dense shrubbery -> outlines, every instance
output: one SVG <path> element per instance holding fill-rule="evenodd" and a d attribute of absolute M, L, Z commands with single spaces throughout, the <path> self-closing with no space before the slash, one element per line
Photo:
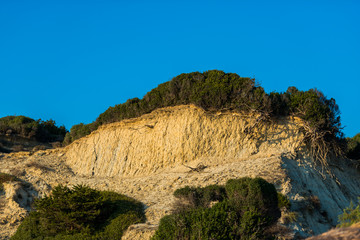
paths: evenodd
<path fill-rule="evenodd" d="M 74 126 L 66 138 L 68 143 L 88 134 L 103 124 L 114 122 L 129 118 L 137 117 L 150 112 L 157 108 L 186 104 L 194 104 L 206 110 L 230 109 L 238 111 L 249 112 L 258 112 L 265 116 L 270 117 L 286 116 L 291 115 L 300 117 L 307 123 L 304 130 L 308 133 L 307 138 L 309 144 L 314 145 L 316 152 L 324 147 L 323 144 L 334 141 L 338 137 L 342 137 L 340 125 L 340 121 L 339 110 L 334 99 L 328 99 L 319 91 L 315 89 L 311 89 L 307 91 L 301 91 L 292 86 L 284 93 L 278 93 L 274 92 L 267 94 L 262 87 L 256 85 L 254 79 L 248 78 L 243 78 L 233 73 L 224 73 L 223 71 L 211 70 L 203 73 L 197 72 L 185 74 L 181 74 L 170 81 L 162 84 L 148 93 L 141 99 L 136 98 L 128 100 L 127 102 L 109 108 L 97 118 L 95 122 L 87 125 L 82 124 Z M 325 139 L 325 141 L 317 145 L 313 143 L 320 139 Z M 331 145 L 324 150 L 329 150 L 333 148 Z"/>
<path fill-rule="evenodd" d="M 260 178 L 242 178 L 235 180 L 229 180 L 225 186 L 212 185 L 204 188 L 198 188 L 186 187 L 175 191 L 174 194 L 178 199 L 174 213 L 161 219 L 159 227 L 153 239 L 221 239 L 267 239 L 273 237 L 267 231 L 272 224 L 280 217 L 280 212 L 278 206 L 277 193 L 273 185 Z"/>
<path fill-rule="evenodd" d="M 69 144 L 75 140 L 87 135 L 91 133 L 93 124 L 87 124 L 79 123 L 81 124 L 74 125 L 66 135 L 65 134 L 64 143 L 65 145 Z"/>
<path fill-rule="evenodd" d="M 124 231 L 132 224 L 144 221 L 144 214 L 142 204 L 126 196 L 112 192 L 101 191 L 97 191 L 87 187 L 79 185 L 71 189 L 63 186 L 59 186 L 54 189 L 51 195 L 35 202 L 35 210 L 24 221 L 20 226 L 15 234 L 11 239 L 19 239 L 23 240 L 30 239 L 101 239 L 120 239 Z"/>
<path fill-rule="evenodd" d="M 17 135 L 22 137 L 36 140 L 42 142 L 63 141 L 65 135 L 67 131 L 64 126 L 58 127 L 56 126 L 55 121 L 51 120 L 44 121 L 40 120 L 35 120 L 28 117 L 22 116 L 9 116 L 0 118 L 0 135 L 10 134 L 11 135 Z"/>
<path fill-rule="evenodd" d="M 360 196 L 358 199 L 358 204 L 355 208 L 355 205 L 351 202 L 349 207 L 348 207 L 343 210 L 343 215 L 342 213 L 339 217 L 339 221 L 341 223 L 337 226 L 339 227 L 347 227 L 352 225 L 352 224 L 360 222 Z"/>
<path fill-rule="evenodd" d="M 174 192 L 174 196 L 181 200 L 181 201 L 177 202 L 180 204 L 185 201 L 185 205 L 181 205 L 184 206 L 177 209 L 180 210 L 184 207 L 184 209 L 189 208 L 206 207 L 213 201 L 223 201 L 226 197 L 226 195 L 225 188 L 221 186 L 215 185 L 211 185 L 203 188 L 198 188 L 186 186 L 186 187 L 179 189 L 178 189 Z"/>

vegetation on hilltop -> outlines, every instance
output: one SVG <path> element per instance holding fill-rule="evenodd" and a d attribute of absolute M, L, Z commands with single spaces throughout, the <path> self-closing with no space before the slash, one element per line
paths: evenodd
<path fill-rule="evenodd" d="M 133 199 L 117 193 L 105 191 L 98 191 L 82 185 L 78 185 L 70 188 L 61 185 L 54 188 L 52 194 L 35 202 L 35 211 L 30 212 L 30 215 L 22 222 L 14 236 L 11 238 L 12 240 L 43 239 L 68 239 L 74 240 L 81 239 L 85 240 L 116 239 L 120 240 L 124 231 L 132 224 L 143 222 L 145 217 L 142 204 Z"/>
<path fill-rule="evenodd" d="M 360 133 L 359 133 L 354 136 L 355 137 L 350 138 L 346 138 L 347 146 L 347 156 L 352 159 L 360 160 Z"/>
<path fill-rule="evenodd" d="M 36 140 L 40 142 L 44 142 L 63 141 L 64 137 L 67 132 L 64 126 L 59 126 L 61 127 L 56 126 L 56 122 L 52 120 L 42 121 L 41 119 L 37 120 L 28 117 L 22 116 L 7 116 L 0 119 L 0 135 L 17 135 L 24 138 L 32 139 Z"/>
<path fill-rule="evenodd" d="M 73 126 L 65 138 L 65 145 L 79 138 L 88 134 L 96 129 L 101 125 L 140 116 L 159 108 L 184 104 L 193 104 L 207 110 L 212 110 L 229 109 L 242 112 L 255 112 L 261 114 L 261 119 L 267 119 L 290 115 L 299 117 L 306 123 L 303 130 L 306 134 L 306 139 L 315 156 L 324 160 L 327 156 L 328 152 L 338 153 L 342 152 L 337 143 L 338 138 L 342 136 L 339 109 L 334 99 L 328 99 L 318 89 L 311 89 L 307 91 L 301 91 L 294 87 L 289 87 L 287 91 L 283 93 L 272 92 L 268 95 L 262 87 L 256 84 L 255 79 L 249 78 L 244 78 L 234 73 L 226 73 L 222 71 L 214 70 L 201 73 L 197 72 L 185 74 L 181 74 L 169 81 L 162 84 L 149 92 L 141 99 L 136 98 L 130 99 L 126 102 L 109 108 L 97 118 L 95 122 L 88 124 L 81 124 Z"/>
<path fill-rule="evenodd" d="M 152 240 L 169 239 L 226 239 L 274 239 L 275 232 L 270 231 L 271 226 L 275 223 L 280 216 L 279 204 L 276 190 L 273 184 L 271 184 L 260 178 L 247 178 L 232 179 L 227 182 L 225 186 L 212 185 L 202 188 L 186 187 L 175 191 L 174 195 L 178 200 L 173 214 L 163 217 L 160 221 L 159 227 Z"/>
<path fill-rule="evenodd" d="M 67 131 L 64 126 L 57 127 L 55 121 L 51 120 L 43 121 L 41 119 L 37 120 L 32 119 L 28 117 L 22 116 L 9 116 L 0 118 L 0 152 L 8 153 L 10 152 L 38 150 L 43 149 L 51 148 L 57 146 L 61 146 L 61 143 L 64 139 L 65 135 Z"/>

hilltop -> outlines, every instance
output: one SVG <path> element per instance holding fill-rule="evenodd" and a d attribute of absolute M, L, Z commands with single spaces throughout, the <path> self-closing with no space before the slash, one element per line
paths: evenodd
<path fill-rule="evenodd" d="M 269 94 L 251 78 L 245 78 L 233 73 L 226 73 L 222 71 L 214 70 L 201 73 L 197 72 L 185 74 L 181 74 L 175 77 L 170 81 L 161 84 L 156 88 L 147 93 L 142 99 L 135 98 L 131 99 L 124 103 L 109 108 L 103 113 L 92 123 L 86 125 L 82 123 L 72 127 L 70 131 L 65 138 L 65 143 L 69 143 L 92 132 L 102 125 L 140 116 L 159 108 L 188 104 L 193 104 L 207 111 L 216 111 L 225 109 L 243 113 L 260 113 L 263 119 L 274 119 L 285 116 L 296 116 L 304 120 L 305 124 L 302 130 L 306 132 L 306 140 L 312 145 L 313 153 L 321 154 L 316 157 L 325 162 L 326 154 L 330 151 L 335 154 L 341 154 L 338 138 L 342 138 L 340 114 L 339 108 L 333 98 L 327 99 L 323 93 L 316 89 L 311 89 L 307 91 L 301 91 L 294 87 L 289 87 L 287 91 L 283 93 L 272 92 Z"/>
<path fill-rule="evenodd" d="M 41 121 L 41 119 L 37 120 L 24 116 L 7 116 L 0 119 L 0 152 L 6 153 L 20 151 L 28 151 L 52 148 L 61 146 L 61 143 L 64 139 L 65 135 L 67 131 L 64 126 L 58 127 L 54 120 Z"/>
<path fill-rule="evenodd" d="M 267 93 L 251 79 L 214 70 L 203 73 L 183 74 L 151 91 L 142 99 L 135 99 L 108 109 L 93 123 L 88 125 L 82 124 L 73 127 L 67 135 L 67 147 L 34 152 L 3 153 L 0 157 L 0 168 L 2 172 L 13 175 L 3 185 L 0 208 L 0 237 L 6 239 L 13 234 L 30 209 L 34 199 L 48 194 L 59 184 L 70 186 L 81 184 L 100 190 L 109 190 L 129 196 L 144 204 L 146 222 L 129 227 L 122 239 L 151 239 L 161 218 L 172 212 L 176 200 L 173 194 L 175 190 L 186 186 L 203 187 L 213 184 L 223 185 L 230 179 L 245 177 L 260 177 L 275 185 L 277 191 L 287 197 L 291 204 L 290 209 L 283 209 L 277 225 L 289 229 L 283 236 L 287 239 L 310 236 L 322 233 L 337 224 L 337 217 L 351 201 L 355 202 L 360 194 L 360 176 L 355 167 L 358 162 L 346 158 L 346 142 L 342 137 L 339 111 L 334 99 L 327 99 L 319 90 L 300 91 L 293 87 L 284 93 Z M 354 138 L 352 153 L 356 155 L 358 141 Z"/>

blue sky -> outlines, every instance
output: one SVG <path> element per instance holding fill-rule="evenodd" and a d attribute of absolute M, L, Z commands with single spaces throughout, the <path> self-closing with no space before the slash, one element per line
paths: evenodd
<path fill-rule="evenodd" d="M 224 1 L 112 1 L 108 0 L 66 1 L 34 1 L 2 0 L 0 4 L 0 80 L 1 86 L 0 103 L 0 117 L 11 115 L 24 115 L 37 119 L 52 119 L 70 129 L 74 124 L 91 122 L 109 107 L 135 97 L 141 97 L 159 84 L 169 80 L 180 73 L 215 69 L 236 73 L 244 77 L 254 77 L 268 91 L 285 91 L 289 85 L 304 90 L 316 87 L 328 97 L 335 98 L 341 110 L 345 136 L 353 136 L 360 131 L 360 106 L 359 102 L 360 76 L 360 1 Z"/>

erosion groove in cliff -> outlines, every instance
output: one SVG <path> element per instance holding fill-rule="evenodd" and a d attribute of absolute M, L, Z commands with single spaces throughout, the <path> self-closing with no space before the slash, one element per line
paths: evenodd
<path fill-rule="evenodd" d="M 229 111 L 225 112 L 206 112 L 200 108 L 190 105 L 162 108 L 141 117 L 102 126 L 98 130 L 68 146 L 66 150 L 67 162 L 75 172 L 86 175 L 112 176 L 134 176 L 145 175 L 160 171 L 165 168 L 194 161 L 210 164 L 239 161 L 239 160 L 256 154 L 260 154 L 265 156 L 293 151 L 304 137 L 299 131 L 299 122 L 286 118 L 273 122 L 263 122 L 257 124 L 258 115 L 241 114 Z"/>

